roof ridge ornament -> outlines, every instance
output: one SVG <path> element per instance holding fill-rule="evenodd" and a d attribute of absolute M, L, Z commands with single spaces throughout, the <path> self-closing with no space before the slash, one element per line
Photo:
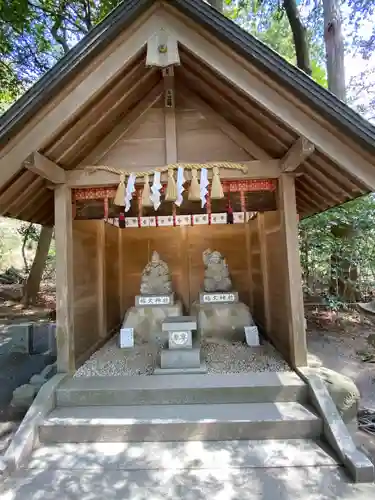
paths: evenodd
<path fill-rule="evenodd" d="M 148 39 L 147 44 L 146 67 L 154 67 L 165 68 L 172 65 L 180 65 L 180 61 L 177 38 L 169 33 L 163 28 L 162 28 Z"/>

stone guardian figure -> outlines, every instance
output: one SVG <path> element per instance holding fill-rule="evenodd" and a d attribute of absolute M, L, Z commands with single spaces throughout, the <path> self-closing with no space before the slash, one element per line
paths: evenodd
<path fill-rule="evenodd" d="M 160 257 L 158 253 L 155 250 L 152 255 L 151 261 L 147 264 L 142 273 L 140 291 L 141 295 L 153 295 L 168 294 L 172 293 L 172 284 L 168 266 Z"/>
<path fill-rule="evenodd" d="M 210 249 L 206 249 L 203 253 L 203 261 L 205 266 L 204 283 L 204 292 L 227 292 L 232 290 L 232 284 L 229 273 L 228 267 L 224 258 L 218 251 L 211 251 Z"/>

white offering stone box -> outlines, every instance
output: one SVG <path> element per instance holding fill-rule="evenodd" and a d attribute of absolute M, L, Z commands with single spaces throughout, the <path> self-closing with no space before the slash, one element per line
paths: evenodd
<path fill-rule="evenodd" d="M 224 303 L 222 304 L 238 303 L 239 301 L 238 292 L 217 292 L 215 293 L 201 292 L 199 296 L 199 304 L 217 304 Z"/>
<path fill-rule="evenodd" d="M 162 326 L 163 331 L 170 331 L 174 332 L 178 331 L 195 330 L 197 329 L 197 322 L 195 316 L 182 316 L 178 317 L 170 317 L 165 319 Z"/>
<path fill-rule="evenodd" d="M 254 347 L 254 346 L 258 346 L 260 345 L 258 328 L 254 325 L 255 326 L 248 326 L 244 327 L 245 332 L 245 336 L 247 344 L 248 345 Z"/>
<path fill-rule="evenodd" d="M 120 348 L 133 348 L 134 346 L 134 329 L 132 328 L 121 328 L 120 333 L 119 342 Z"/>
<path fill-rule="evenodd" d="M 165 306 L 174 305 L 174 294 L 149 295 L 140 295 L 136 296 L 135 305 L 137 307 L 142 307 L 153 306 L 151 307 L 160 306 Z"/>

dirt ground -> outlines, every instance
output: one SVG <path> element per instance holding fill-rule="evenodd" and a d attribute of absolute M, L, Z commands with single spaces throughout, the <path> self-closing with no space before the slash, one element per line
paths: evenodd
<path fill-rule="evenodd" d="M 356 382 L 361 394 L 361 407 L 375 411 L 375 349 L 366 341 L 370 335 L 375 333 L 375 315 L 369 315 L 355 309 L 349 311 L 331 312 L 311 307 L 306 310 L 306 316 L 308 325 L 307 340 L 309 352 L 318 357 L 326 367 L 350 377 Z M 370 453 L 375 464 L 375 436 L 359 430 L 354 435 L 357 445 L 363 445 Z M 369 357 L 370 361 L 363 361 Z"/>

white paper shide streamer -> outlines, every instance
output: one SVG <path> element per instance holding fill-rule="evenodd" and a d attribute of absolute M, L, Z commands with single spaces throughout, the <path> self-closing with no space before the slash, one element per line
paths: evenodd
<path fill-rule="evenodd" d="M 125 195 L 125 204 L 124 202 L 125 208 L 125 212 L 128 212 L 130 209 L 132 196 L 135 191 L 135 183 L 136 177 L 132 172 L 129 176 L 126 188 Z"/>
<path fill-rule="evenodd" d="M 181 206 L 182 202 L 183 202 L 183 198 L 182 194 L 184 190 L 184 186 L 183 185 L 185 181 L 184 174 L 184 168 L 182 167 L 178 167 L 177 178 L 177 198 L 175 202 L 176 206 Z"/>
<path fill-rule="evenodd" d="M 160 190 L 162 187 L 160 180 L 161 178 L 161 173 L 159 172 L 154 172 L 154 176 L 153 183 L 151 187 L 151 193 L 150 198 L 154 206 L 154 210 L 158 210 L 159 207 L 161 203 L 160 200 L 161 195 L 160 194 Z"/>
<path fill-rule="evenodd" d="M 202 168 L 201 170 L 200 183 L 200 191 L 201 205 L 202 209 L 205 206 L 206 202 L 206 195 L 208 194 L 208 190 L 207 188 L 209 184 L 208 177 L 208 173 L 206 168 Z"/>

